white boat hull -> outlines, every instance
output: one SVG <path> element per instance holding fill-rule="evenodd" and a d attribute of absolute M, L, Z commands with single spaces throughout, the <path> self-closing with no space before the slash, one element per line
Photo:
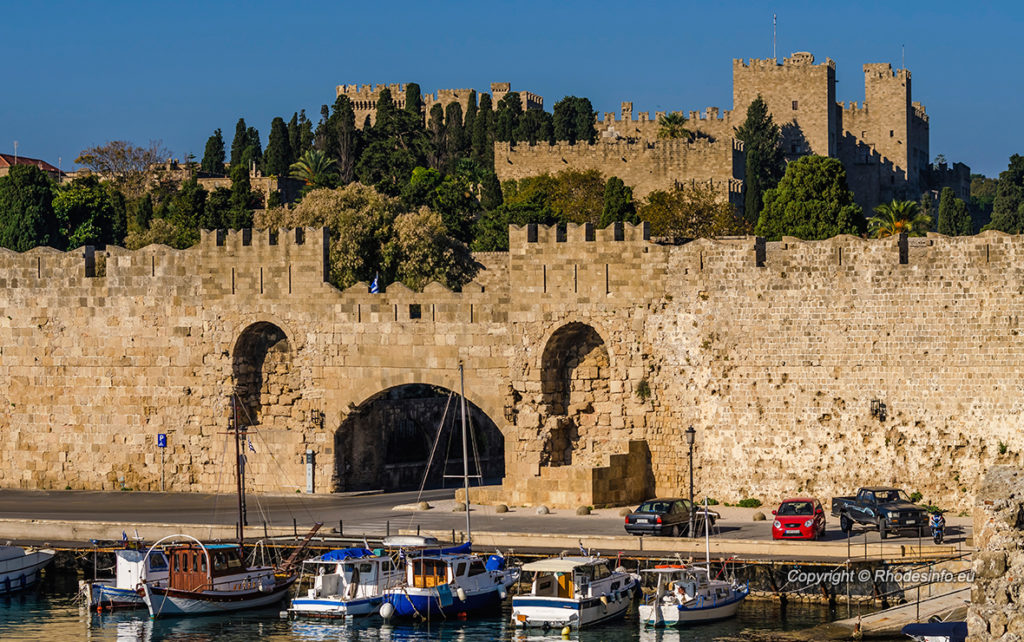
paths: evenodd
<path fill-rule="evenodd" d="M 575 629 L 592 626 L 624 616 L 631 601 L 631 591 L 626 591 L 617 599 L 609 598 L 606 603 L 599 598 L 578 599 L 524 596 L 513 598 L 512 624 L 518 628 L 562 628 L 566 626 Z"/>
<path fill-rule="evenodd" d="M 223 613 L 272 605 L 284 598 L 292 583 L 282 584 L 267 592 L 257 590 L 241 591 L 214 591 L 185 595 L 181 595 L 158 588 L 154 589 L 144 584 L 144 599 L 152 617 L 195 615 Z"/>
<path fill-rule="evenodd" d="M 383 595 L 374 597 L 349 600 L 322 598 L 294 598 L 289 611 L 292 615 L 306 617 L 335 618 L 356 617 L 377 613 L 384 600 Z"/>
<path fill-rule="evenodd" d="M 26 552 L 0 560 L 0 594 L 10 593 L 22 590 L 34 584 L 39 578 L 39 571 L 49 563 L 55 554 L 51 549 L 31 552 Z"/>
<path fill-rule="evenodd" d="M 681 606 L 674 604 L 655 607 L 648 604 L 638 606 L 638 614 L 641 622 L 646 626 L 661 627 L 676 627 L 696 623 L 709 622 L 734 617 L 747 593 L 745 592 L 733 599 L 719 604 L 702 604 L 698 606 Z"/>

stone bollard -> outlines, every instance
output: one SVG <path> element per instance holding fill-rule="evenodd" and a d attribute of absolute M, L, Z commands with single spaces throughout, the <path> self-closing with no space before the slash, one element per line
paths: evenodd
<path fill-rule="evenodd" d="M 541 515 L 546 515 L 550 513 L 550 512 L 547 506 L 542 505 L 536 508 L 536 514 Z"/>

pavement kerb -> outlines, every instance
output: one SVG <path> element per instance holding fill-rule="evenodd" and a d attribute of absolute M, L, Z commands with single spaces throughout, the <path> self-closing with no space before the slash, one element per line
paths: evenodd
<path fill-rule="evenodd" d="M 153 542 L 163 537 L 178 534 L 187 534 L 203 539 L 231 540 L 237 536 L 235 525 L 187 524 L 154 523 L 150 522 L 137 523 L 66 520 L 31 520 L 3 518 L 0 522 L 0 541 L 52 542 L 87 542 L 91 540 L 108 541 L 122 540 L 122 532 L 134 540 L 137 534 L 146 541 Z M 271 536 L 294 535 L 293 527 L 267 527 L 267 534 Z M 264 533 L 262 526 L 248 526 L 246 530 L 246 537 L 262 537 Z M 299 534 L 303 535 L 306 531 L 300 527 Z"/>

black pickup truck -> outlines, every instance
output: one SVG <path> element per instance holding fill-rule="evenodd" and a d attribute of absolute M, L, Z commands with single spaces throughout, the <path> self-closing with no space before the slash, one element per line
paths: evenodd
<path fill-rule="evenodd" d="M 904 491 L 890 487 L 869 487 L 860 489 L 855 497 L 838 497 L 832 499 L 831 512 L 834 517 L 839 517 L 841 530 L 845 533 L 849 533 L 854 523 L 873 526 L 879 530 L 880 536 L 884 540 L 890 533 L 917 535 L 928 534 L 928 515 L 926 511 L 913 503 Z"/>

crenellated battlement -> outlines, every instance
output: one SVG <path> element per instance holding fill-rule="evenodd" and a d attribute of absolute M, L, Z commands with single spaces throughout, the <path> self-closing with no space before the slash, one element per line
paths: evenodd
<path fill-rule="evenodd" d="M 796 70 L 802 71 L 810 67 L 825 68 L 835 70 L 835 61 L 828 57 L 825 62 L 816 64 L 814 56 L 809 52 L 794 52 L 790 57 L 784 58 L 781 64 L 774 58 L 758 59 L 752 58 L 746 61 L 742 59 L 733 59 L 733 65 L 734 71 L 738 69 L 748 69 L 752 70 L 784 72 Z"/>
<path fill-rule="evenodd" d="M 377 99 L 381 91 L 385 89 L 389 89 L 394 99 L 404 95 L 406 88 L 406 83 L 391 83 L 389 84 L 366 84 L 362 85 L 354 84 L 344 84 L 336 86 L 336 96 L 346 95 L 351 98 L 370 99 Z"/>
<path fill-rule="evenodd" d="M 863 70 L 866 80 L 895 80 L 905 83 L 911 79 L 911 72 L 907 69 L 901 69 L 893 70 L 891 63 L 867 63 L 863 65 Z"/>

